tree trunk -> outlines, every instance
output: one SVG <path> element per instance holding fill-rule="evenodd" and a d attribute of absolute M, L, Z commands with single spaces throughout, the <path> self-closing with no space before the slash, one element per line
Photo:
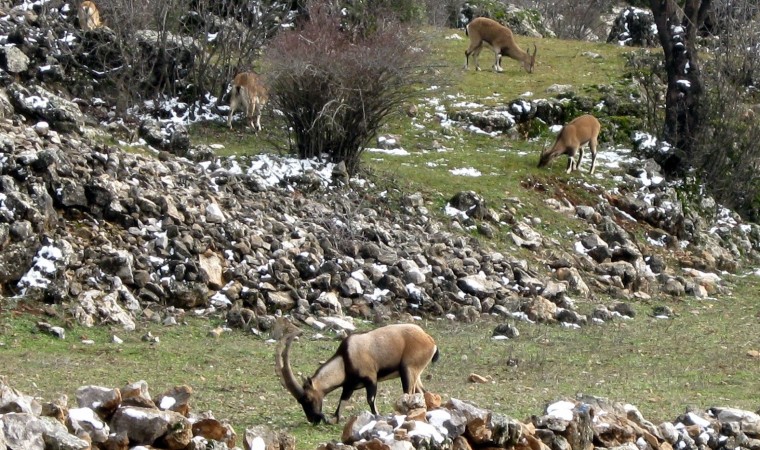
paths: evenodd
<path fill-rule="evenodd" d="M 679 10 L 676 0 L 651 0 L 651 7 L 663 50 L 668 81 L 666 97 L 665 122 L 661 138 L 676 148 L 676 152 L 663 166 L 668 171 L 676 171 L 682 169 L 684 156 L 687 160 L 694 148 L 698 143 L 695 138 L 700 122 L 700 100 L 703 89 L 703 83 L 700 71 L 698 56 L 695 46 L 697 29 L 709 10 L 711 0 L 685 0 L 683 11 Z"/>

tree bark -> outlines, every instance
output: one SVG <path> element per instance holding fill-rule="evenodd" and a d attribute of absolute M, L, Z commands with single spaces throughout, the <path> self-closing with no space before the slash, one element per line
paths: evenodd
<path fill-rule="evenodd" d="M 676 171 L 683 168 L 684 156 L 687 160 L 697 143 L 695 136 L 700 125 L 700 101 L 703 88 L 703 84 L 696 47 L 696 36 L 699 25 L 705 18 L 710 8 L 711 0 L 685 0 L 683 10 L 679 10 L 676 0 L 651 0 L 651 7 L 663 50 L 668 81 L 665 110 L 665 121 L 661 138 L 676 148 L 673 156 L 663 165 L 667 171 Z"/>

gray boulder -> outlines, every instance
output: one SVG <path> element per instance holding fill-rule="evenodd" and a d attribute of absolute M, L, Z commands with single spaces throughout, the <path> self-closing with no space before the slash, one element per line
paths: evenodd
<path fill-rule="evenodd" d="M 30 60 L 19 48 L 14 45 L 6 45 L 0 48 L 0 68 L 1 68 L 12 74 L 18 74 L 28 70 Z"/>
<path fill-rule="evenodd" d="M 651 47 L 657 46 L 659 41 L 655 23 L 651 11 L 633 7 L 629 7 L 622 10 L 615 20 L 607 39 L 607 43 L 616 42 L 620 45 L 630 46 Z"/>
<path fill-rule="evenodd" d="M 81 131 L 81 127 L 84 125 L 85 119 L 78 105 L 64 98 L 52 93 L 37 85 L 26 87 L 14 82 L 9 88 L 9 92 L 16 110 L 24 115 L 47 121 L 53 129 L 63 132 Z"/>

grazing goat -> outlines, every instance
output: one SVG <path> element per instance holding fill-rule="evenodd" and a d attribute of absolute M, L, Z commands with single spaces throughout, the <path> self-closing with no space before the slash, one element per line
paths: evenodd
<path fill-rule="evenodd" d="M 342 341 L 334 355 L 317 369 L 313 376 L 306 379 L 302 385 L 298 383 L 292 371 L 289 359 L 289 351 L 295 333 L 288 335 L 280 341 L 275 355 L 276 371 L 283 385 L 297 400 L 301 405 L 309 422 L 315 424 L 328 421 L 322 412 L 323 397 L 334 390 L 342 387 L 342 392 L 338 406 L 334 416 L 334 423 L 339 422 L 341 409 L 344 403 L 349 400 L 355 390 L 365 388 L 367 401 L 373 414 L 377 414 L 376 404 L 377 382 L 400 377 L 404 393 L 425 392 L 419 376 L 429 363 L 438 359 L 439 353 L 434 340 L 418 326 L 413 324 L 397 324 L 382 327 L 365 333 L 350 335 Z"/>
<path fill-rule="evenodd" d="M 268 95 L 267 90 L 259 76 L 252 72 L 243 72 L 235 76 L 232 83 L 232 89 L 230 99 L 230 109 L 227 123 L 229 128 L 232 129 L 232 117 L 236 110 L 242 107 L 244 109 L 246 116 L 250 121 L 250 125 L 256 132 L 262 129 L 260 122 L 262 109 L 268 99 Z"/>
<path fill-rule="evenodd" d="M 84 1 L 79 5 L 78 12 L 78 19 L 80 28 L 85 31 L 89 31 L 100 27 L 103 25 L 101 21 L 99 11 L 96 5 L 93 1 Z"/>
<path fill-rule="evenodd" d="M 478 58 L 484 44 L 488 44 L 495 53 L 494 71 L 499 72 L 504 71 L 500 65 L 502 54 L 521 62 L 522 66 L 528 73 L 533 73 L 537 48 L 534 43 L 534 51 L 532 55 L 522 50 L 517 44 L 514 39 L 512 31 L 507 27 L 502 25 L 494 20 L 483 17 L 478 17 L 470 22 L 466 27 L 465 30 L 470 39 L 469 48 L 465 51 L 466 59 L 465 69 L 469 68 L 469 58 L 472 54 L 476 66 L 476 70 L 480 70 Z"/>
<path fill-rule="evenodd" d="M 568 173 L 579 168 L 583 153 L 582 145 L 589 144 L 592 160 L 590 169 L 590 173 L 593 174 L 595 169 L 595 162 L 597 153 L 598 137 L 601 127 L 599 122 L 593 115 L 583 115 L 566 124 L 559 133 L 553 146 L 549 149 L 544 148 L 541 155 L 538 167 L 545 167 L 550 161 L 563 154 L 567 154 L 569 158 L 567 172 Z M 573 157 L 578 153 L 577 162 Z"/>

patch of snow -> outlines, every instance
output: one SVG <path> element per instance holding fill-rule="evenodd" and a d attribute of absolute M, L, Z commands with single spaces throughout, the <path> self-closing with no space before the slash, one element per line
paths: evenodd
<path fill-rule="evenodd" d="M 217 292 L 211 297 L 210 302 L 213 306 L 220 307 L 228 306 L 232 304 L 231 300 L 227 296 L 221 292 Z"/>
<path fill-rule="evenodd" d="M 450 169 L 449 172 L 456 176 L 480 177 L 483 174 L 478 170 L 470 167 L 466 168 Z"/>
<path fill-rule="evenodd" d="M 366 297 L 373 301 L 377 301 L 382 297 L 388 294 L 390 290 L 384 289 L 375 288 L 373 292 L 370 294 L 365 294 Z"/>
<path fill-rule="evenodd" d="M 567 401 L 559 401 L 552 404 L 547 407 L 547 415 L 558 419 L 568 421 L 572 421 L 574 416 L 573 411 L 575 407 L 574 403 Z"/>
<path fill-rule="evenodd" d="M 372 153 L 378 153 L 396 156 L 409 156 L 410 154 L 409 152 L 402 148 L 387 149 L 375 148 L 366 148 L 365 151 Z"/>
<path fill-rule="evenodd" d="M 451 217 L 458 217 L 462 219 L 467 219 L 468 216 L 467 216 L 466 212 L 453 207 L 448 203 L 444 206 L 444 214 Z"/>
<path fill-rule="evenodd" d="M 42 246 L 33 259 L 32 268 L 19 280 L 18 285 L 23 295 L 28 287 L 35 287 L 46 288 L 57 271 L 55 264 L 58 260 L 62 259 L 62 252 L 59 248 L 52 246 Z"/>
<path fill-rule="evenodd" d="M 159 408 L 163 410 L 167 410 L 174 406 L 176 403 L 176 399 L 172 397 L 168 396 L 164 396 L 166 397 L 163 397 L 160 403 Z"/>
<path fill-rule="evenodd" d="M 73 408 L 69 410 L 69 416 L 71 420 L 78 422 L 82 422 L 90 424 L 93 428 L 98 430 L 102 429 L 105 425 L 96 415 L 94 411 L 90 408 L 86 407 L 80 408 Z"/>

